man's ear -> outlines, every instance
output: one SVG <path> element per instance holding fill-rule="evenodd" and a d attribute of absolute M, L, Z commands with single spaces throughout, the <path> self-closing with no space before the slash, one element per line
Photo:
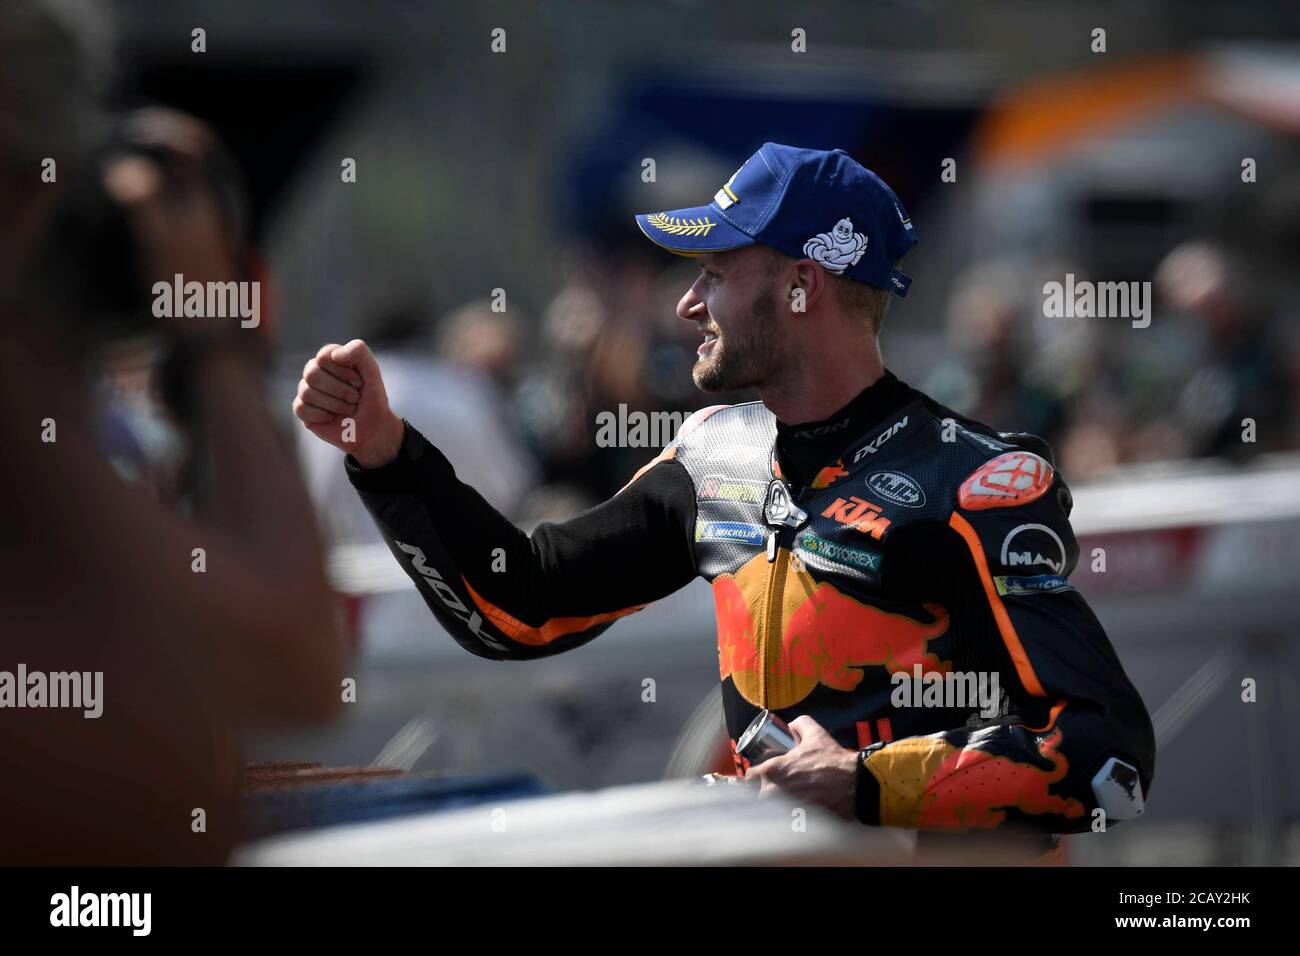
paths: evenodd
<path fill-rule="evenodd" d="M 807 312 L 828 293 L 830 284 L 826 271 L 812 259 L 796 259 L 792 264 L 789 296 L 790 300 L 790 308 L 792 312 Z"/>

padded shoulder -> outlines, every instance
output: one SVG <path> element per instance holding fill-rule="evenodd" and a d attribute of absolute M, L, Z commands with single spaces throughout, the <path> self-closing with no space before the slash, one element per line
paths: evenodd
<path fill-rule="evenodd" d="M 1055 468 L 1056 462 L 1053 449 L 1047 441 L 1039 436 L 1026 432 L 998 432 L 999 436 L 1003 441 L 1013 445 L 1017 448 L 1032 452 L 1045 460 Z"/>

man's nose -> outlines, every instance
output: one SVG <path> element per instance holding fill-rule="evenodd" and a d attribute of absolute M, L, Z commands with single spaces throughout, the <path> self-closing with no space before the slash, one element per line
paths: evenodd
<path fill-rule="evenodd" d="M 696 288 L 693 283 L 679 301 L 677 306 L 676 313 L 680 318 L 691 321 L 698 321 L 705 315 L 706 307 L 701 297 L 697 293 Z"/>

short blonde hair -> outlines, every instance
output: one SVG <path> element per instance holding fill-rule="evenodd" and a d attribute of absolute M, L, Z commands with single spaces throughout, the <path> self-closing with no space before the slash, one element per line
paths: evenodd
<path fill-rule="evenodd" d="M 879 288 L 842 276 L 830 276 L 837 300 L 846 313 L 866 319 L 873 334 L 878 335 L 893 294 L 888 290 Z M 782 264 L 790 262 L 793 258 L 771 247 L 761 246 L 768 254 L 767 273 L 773 276 Z M 895 259 L 894 269 L 901 268 L 901 259 Z"/>
<path fill-rule="evenodd" d="M 834 281 L 838 300 L 842 308 L 851 315 L 861 317 L 867 321 L 874 336 L 879 334 L 893 294 L 887 289 L 883 289 L 842 276 L 835 276 Z M 893 268 L 898 269 L 902 260 L 895 260 Z"/>

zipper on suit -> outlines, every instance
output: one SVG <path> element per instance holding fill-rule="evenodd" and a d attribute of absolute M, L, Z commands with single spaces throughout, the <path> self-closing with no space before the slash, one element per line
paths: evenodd
<path fill-rule="evenodd" d="M 781 620 L 785 581 L 791 553 L 787 545 L 791 544 L 794 530 L 789 528 L 770 529 L 768 541 L 768 558 L 770 565 L 766 591 L 762 633 L 759 640 L 759 694 L 761 706 L 769 707 L 768 665 L 770 647 L 778 646 L 783 639 Z"/>
<path fill-rule="evenodd" d="M 763 508 L 764 519 L 769 528 L 766 546 L 766 553 L 769 569 L 760 633 L 757 639 L 759 664 L 759 699 L 762 707 L 768 707 L 770 690 L 768 672 L 769 651 L 774 645 L 779 650 L 783 638 L 781 618 L 785 584 L 795 536 L 799 527 L 806 523 L 809 516 L 794 505 L 794 500 L 785 481 L 777 476 L 774 466 Z M 800 498 L 807 492 L 808 488 L 800 488 Z M 775 467 L 775 448 L 773 448 L 772 460 Z M 781 500 L 773 499 L 776 494 Z"/>

